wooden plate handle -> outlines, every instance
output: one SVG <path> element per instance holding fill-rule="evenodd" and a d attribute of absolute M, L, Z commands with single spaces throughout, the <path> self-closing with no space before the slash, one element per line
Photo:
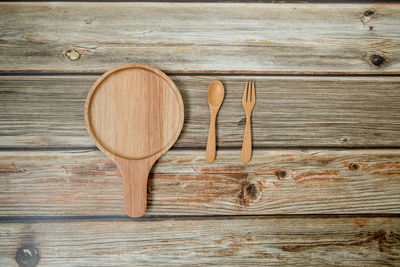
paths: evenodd
<path fill-rule="evenodd" d="M 149 159 L 139 160 L 129 160 L 120 158 L 116 158 L 116 163 L 121 173 L 124 183 L 124 197 L 125 211 L 127 215 L 134 218 L 141 217 L 145 214 L 146 210 L 147 202 L 147 185 L 149 173 L 154 161 Z"/>

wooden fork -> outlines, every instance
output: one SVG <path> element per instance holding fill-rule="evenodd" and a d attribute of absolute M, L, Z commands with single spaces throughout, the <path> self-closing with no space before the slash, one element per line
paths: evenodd
<path fill-rule="evenodd" d="M 250 161 L 252 154 L 252 144 L 251 123 L 251 119 L 252 111 L 254 107 L 255 103 L 255 90 L 254 81 L 248 81 L 245 86 L 242 98 L 242 103 L 244 110 L 246 114 L 246 122 L 243 142 L 242 147 L 241 159 L 243 163 L 246 163 Z"/>

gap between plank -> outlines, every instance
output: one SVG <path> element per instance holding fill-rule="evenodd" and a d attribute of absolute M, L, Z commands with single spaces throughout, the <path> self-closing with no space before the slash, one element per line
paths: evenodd
<path fill-rule="evenodd" d="M 117 2 L 115 3 L 122 2 L 140 3 L 144 2 L 157 3 L 159 2 L 164 3 L 229 3 L 274 3 L 283 4 L 274 0 L 54 0 L 51 2 Z M 343 0 L 326 0 L 328 1 L 320 0 L 310 0 L 306 1 L 296 0 L 287 0 L 283 3 L 290 4 L 310 4 L 325 3 L 329 4 L 340 3 L 347 3 L 352 4 L 357 3 L 361 4 L 366 3 L 364 4 L 371 3 L 377 3 L 373 0 L 353 0 L 349 1 Z M 1 0 L 0 2 L 30 2 L 25 0 Z M 383 1 L 380 3 L 388 3 L 392 4 L 396 2 L 390 1 Z M 48 0 L 37 0 L 34 2 L 48 2 Z"/>
<path fill-rule="evenodd" d="M 269 214 L 265 215 L 261 214 L 235 215 L 217 215 L 219 214 L 211 215 L 170 215 L 148 216 L 137 218 L 132 218 L 126 215 L 82 216 L 6 216 L 0 217 L 0 223 L 15 222 L 41 222 L 48 221 L 52 222 L 57 221 L 88 221 L 92 220 L 99 221 L 131 221 L 133 222 L 150 221 L 177 220 L 203 220 L 212 219 L 216 220 L 233 219 L 259 219 L 257 218 L 273 219 L 286 218 L 284 219 L 309 218 L 380 218 L 384 217 L 389 218 L 399 218 L 400 214 L 395 213 L 391 214 L 385 213 L 378 213 L 374 214 L 364 213 L 360 214 Z"/>
<path fill-rule="evenodd" d="M 259 147 L 253 147 L 253 150 L 278 150 L 282 151 L 289 150 L 325 150 L 329 151 L 348 150 L 393 150 L 400 149 L 400 146 L 374 146 L 370 147 L 366 146 L 355 146 L 351 147 L 339 146 L 287 146 L 283 147 L 265 146 L 261 146 Z M 86 151 L 93 151 L 100 150 L 96 147 L 92 146 L 86 147 L 0 147 L 0 152 L 23 151 Z M 205 147 L 172 147 L 169 151 L 205 151 Z M 241 150 L 241 147 L 219 147 L 217 151 L 224 151 Z"/>
<path fill-rule="evenodd" d="M 400 77 L 400 72 L 370 73 L 349 73 L 331 72 L 327 73 L 321 72 L 322 73 L 316 72 L 309 73 L 297 72 L 273 72 L 251 71 L 220 71 L 216 70 L 202 71 L 176 71 L 161 70 L 165 73 L 170 76 L 221 76 L 225 77 L 246 76 L 271 77 Z M 85 72 L 51 72 L 29 71 L 4 71 L 0 70 L 0 77 L 7 76 L 17 76 L 15 77 L 24 76 L 99 76 L 105 73 L 103 72 L 96 71 L 92 72 L 91 71 Z"/>

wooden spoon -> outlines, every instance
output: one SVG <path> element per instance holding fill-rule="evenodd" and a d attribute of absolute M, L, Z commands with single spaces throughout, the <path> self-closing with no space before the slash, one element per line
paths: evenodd
<path fill-rule="evenodd" d="M 216 139 L 215 130 L 216 118 L 219 110 L 224 98 L 224 87 L 221 81 L 215 80 L 210 83 L 208 90 L 208 99 L 210 111 L 210 125 L 208 138 L 206 152 L 206 161 L 209 163 L 213 162 L 215 158 L 216 146 Z"/>

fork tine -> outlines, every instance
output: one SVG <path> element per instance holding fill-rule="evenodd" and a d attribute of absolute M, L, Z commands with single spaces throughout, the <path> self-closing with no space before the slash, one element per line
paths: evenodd
<path fill-rule="evenodd" d="M 248 82 L 246 82 L 246 84 L 244 88 L 242 99 L 242 101 L 244 104 L 247 100 L 247 94 Z"/>
<path fill-rule="evenodd" d="M 252 86 L 251 88 L 253 81 L 249 81 L 249 90 L 248 88 L 250 96 L 249 98 L 249 102 L 252 102 Z"/>
<path fill-rule="evenodd" d="M 251 91 L 252 99 L 251 97 L 251 102 L 255 102 L 255 84 L 254 80 L 252 82 Z"/>
<path fill-rule="evenodd" d="M 250 86 L 250 81 L 249 81 L 245 84 L 247 84 L 246 93 L 246 102 L 249 102 Z"/>

